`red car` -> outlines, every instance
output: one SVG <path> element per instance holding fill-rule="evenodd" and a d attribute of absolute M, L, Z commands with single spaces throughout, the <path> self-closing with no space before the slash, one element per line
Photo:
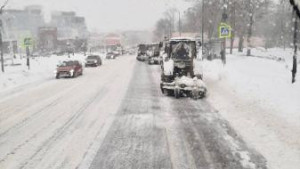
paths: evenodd
<path fill-rule="evenodd" d="M 58 65 L 55 74 L 56 72 L 56 78 L 59 79 L 61 77 L 71 77 L 73 78 L 83 74 L 83 68 L 81 63 L 80 62 L 76 60 L 71 60 L 73 61 L 64 61 Z"/>

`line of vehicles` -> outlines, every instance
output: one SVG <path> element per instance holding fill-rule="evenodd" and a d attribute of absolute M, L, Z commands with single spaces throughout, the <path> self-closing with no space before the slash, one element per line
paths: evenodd
<path fill-rule="evenodd" d="M 203 81 L 202 54 L 203 53 L 197 51 L 197 43 L 195 39 L 182 37 L 174 38 L 167 41 L 155 44 L 142 44 L 138 45 L 138 51 L 137 60 L 146 62 L 149 64 L 161 64 L 161 79 L 160 88 L 163 94 L 167 96 L 171 95 L 177 98 L 184 97 L 190 97 L 194 99 L 200 99 L 206 96 L 207 92 L 207 88 Z"/>
<path fill-rule="evenodd" d="M 67 60 L 60 62 L 57 66 L 57 67 L 55 71 L 55 75 L 56 79 L 59 79 L 63 77 L 67 77 L 74 78 L 78 76 L 83 75 L 83 63 L 82 63 L 78 60 Z M 102 58 L 98 55 L 88 55 L 85 60 L 84 65 L 86 67 L 97 67 L 102 65 L 103 63 L 103 62 Z M 118 55 L 114 53 L 106 53 L 104 57 L 106 58 L 104 59 L 115 59 L 120 55 Z"/>
<path fill-rule="evenodd" d="M 137 60 L 142 61 L 147 61 L 147 62 L 149 65 L 154 64 L 161 64 L 162 60 L 160 53 L 161 53 L 162 43 L 154 43 L 152 44 L 140 44 L 138 45 L 138 49 Z"/>

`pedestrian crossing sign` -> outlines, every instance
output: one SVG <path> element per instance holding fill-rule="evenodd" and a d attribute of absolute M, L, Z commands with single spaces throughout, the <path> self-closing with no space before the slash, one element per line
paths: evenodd
<path fill-rule="evenodd" d="M 232 29 L 231 26 L 225 23 L 221 23 L 219 26 L 219 38 L 229 38 L 231 37 L 231 33 Z"/>
<path fill-rule="evenodd" d="M 25 47 L 31 47 L 33 45 L 32 38 L 28 37 L 26 38 L 24 38 L 24 42 L 23 42 Z"/>
<path fill-rule="evenodd" d="M 34 45 L 34 39 L 32 37 L 28 36 L 24 37 L 22 37 L 21 40 L 21 47 L 24 49 L 28 48 L 26 47 L 32 48 Z"/>

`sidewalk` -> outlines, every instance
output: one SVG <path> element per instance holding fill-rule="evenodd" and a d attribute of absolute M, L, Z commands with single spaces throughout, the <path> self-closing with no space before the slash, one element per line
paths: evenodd
<path fill-rule="evenodd" d="M 278 52 L 286 61 L 279 61 L 261 58 L 262 57 L 247 57 L 237 53 L 227 56 L 227 64 L 224 68 L 221 61 L 217 60 L 210 62 L 205 60 L 205 67 L 204 75 L 209 91 L 208 99 L 243 137 L 247 143 L 253 147 L 263 155 L 268 160 L 268 164 L 271 169 L 298 169 L 300 164 L 300 76 L 298 72 L 296 84 L 291 84 L 291 68 L 289 64 L 290 56 L 288 52 Z M 265 56 L 272 55 L 266 51 Z M 254 50 L 253 55 L 257 54 Z"/>

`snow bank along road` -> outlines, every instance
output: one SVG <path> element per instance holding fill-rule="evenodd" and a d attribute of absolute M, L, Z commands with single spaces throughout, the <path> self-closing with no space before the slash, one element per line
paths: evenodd
<path fill-rule="evenodd" d="M 266 168 L 266 161 L 258 152 L 247 146 L 244 142 L 230 126 L 204 99 L 195 101 L 187 98 L 177 99 L 163 96 L 159 90 L 160 74 L 160 66 L 152 66 L 136 61 L 134 56 L 124 56 L 101 67 L 85 69 L 84 76 L 73 79 L 53 79 L 34 88 L 0 101 L 0 169 L 48 169 L 52 168 L 63 169 L 97 169 L 101 168 L 110 169 L 150 169 L 167 168 L 182 169 L 250 169 L 255 168 L 262 169 Z"/>

